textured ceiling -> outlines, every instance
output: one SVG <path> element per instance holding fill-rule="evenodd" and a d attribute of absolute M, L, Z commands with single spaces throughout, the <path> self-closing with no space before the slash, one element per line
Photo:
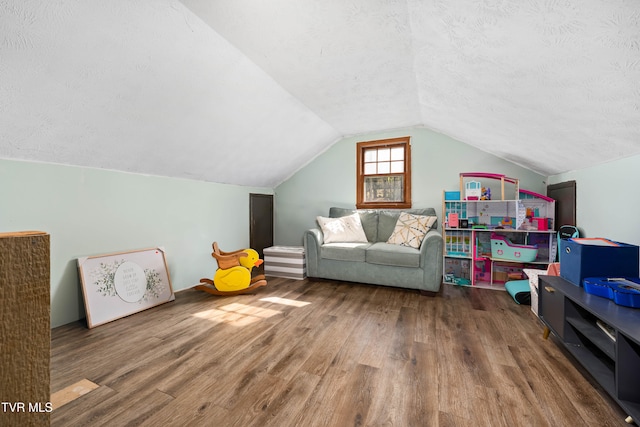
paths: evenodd
<path fill-rule="evenodd" d="M 275 186 L 343 136 L 413 126 L 427 127 L 548 176 L 640 153 L 640 1 L 634 0 L 309 0 L 287 1 L 229 0 L 49 1 L 0 0 L 0 157 L 60 163 L 244 185 Z"/>
<path fill-rule="evenodd" d="M 182 0 L 184 4 L 274 78 L 277 82 L 344 135 L 416 125 L 422 125 L 547 175 L 640 153 L 640 0 L 359 0 L 325 1 Z"/>
<path fill-rule="evenodd" d="M 261 69 L 178 2 L 166 0 L 54 1 L 49 2 L 16 0 L 7 2 L 0 1 L 0 158 L 33 160 L 232 184 L 271 187 L 276 185 L 339 138 L 339 133 L 283 88 Z"/>

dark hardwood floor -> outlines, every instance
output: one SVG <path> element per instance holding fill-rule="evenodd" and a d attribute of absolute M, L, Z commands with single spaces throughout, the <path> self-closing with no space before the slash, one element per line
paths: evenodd
<path fill-rule="evenodd" d="M 268 278 L 270 283 L 255 294 L 221 298 L 190 289 L 176 293 L 176 301 L 88 330 L 82 321 L 52 330 L 52 393 L 88 378 L 99 387 L 52 411 L 52 426 L 385 426 L 622 426 L 626 415 L 582 371 L 553 339 L 542 340 L 542 325 L 527 306 L 516 305 L 506 292 L 444 285 L 437 297 L 421 296 L 417 291 L 335 282 Z"/>

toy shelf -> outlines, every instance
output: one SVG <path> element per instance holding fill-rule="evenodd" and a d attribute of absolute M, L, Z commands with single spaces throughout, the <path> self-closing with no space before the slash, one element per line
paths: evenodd
<path fill-rule="evenodd" d="M 558 248 L 553 227 L 555 204 L 554 200 L 530 191 L 518 189 L 517 180 L 494 174 L 472 173 L 474 174 L 461 174 L 461 178 L 469 176 L 478 177 L 499 178 L 505 182 L 515 184 L 518 196 L 523 197 L 510 200 L 462 200 L 465 190 L 443 192 L 443 203 L 442 207 L 444 251 L 444 283 L 503 290 L 506 281 L 524 279 L 523 268 L 546 269 L 547 265 L 555 261 Z M 495 240 L 504 240 L 509 246 L 521 246 L 526 250 L 534 245 L 536 249 L 535 259 L 525 262 L 519 259 L 498 258 L 492 253 L 491 240 L 492 235 L 496 236 Z"/>

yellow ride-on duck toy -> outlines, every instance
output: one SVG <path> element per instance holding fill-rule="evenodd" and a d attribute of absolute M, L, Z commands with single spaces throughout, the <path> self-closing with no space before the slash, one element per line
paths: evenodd
<path fill-rule="evenodd" d="M 218 246 L 217 242 L 214 242 L 212 255 L 216 260 L 218 264 L 218 268 L 215 273 L 213 280 L 206 278 L 200 279 L 200 284 L 194 288 L 216 295 L 237 295 L 251 292 L 257 288 L 265 286 L 267 282 L 264 275 L 258 275 L 252 278 L 252 269 L 261 265 L 263 262 L 256 251 L 250 248 L 228 252 L 221 251 Z"/>

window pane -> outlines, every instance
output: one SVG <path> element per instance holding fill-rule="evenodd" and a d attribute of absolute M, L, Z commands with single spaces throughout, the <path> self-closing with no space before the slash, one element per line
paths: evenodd
<path fill-rule="evenodd" d="M 404 148 L 402 147 L 395 147 L 391 149 L 391 160 L 404 160 Z"/>
<path fill-rule="evenodd" d="M 401 176 L 390 176 L 388 177 L 366 177 L 364 180 L 364 202 L 402 202 L 404 194 L 404 178 Z"/>
<path fill-rule="evenodd" d="M 391 173 L 403 173 L 404 171 L 404 162 L 402 161 L 394 161 L 392 162 L 391 163 Z"/>
<path fill-rule="evenodd" d="M 390 154 L 391 150 L 388 148 L 380 148 L 382 149 L 378 149 L 378 160 L 379 162 L 384 161 L 389 161 L 390 159 Z"/>
<path fill-rule="evenodd" d="M 364 161 L 367 162 L 373 162 L 377 161 L 377 149 L 369 149 L 364 151 Z"/>
<path fill-rule="evenodd" d="M 364 173 L 365 175 L 369 175 L 376 174 L 376 163 L 365 163 L 364 168 Z"/>
<path fill-rule="evenodd" d="M 390 173 L 390 162 L 379 162 L 378 165 L 378 174 L 386 174 Z"/>

